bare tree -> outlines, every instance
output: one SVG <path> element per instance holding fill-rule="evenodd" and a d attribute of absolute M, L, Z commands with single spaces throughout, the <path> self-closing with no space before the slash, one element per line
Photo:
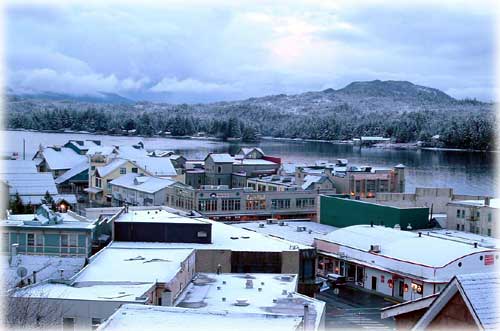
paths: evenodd
<path fill-rule="evenodd" d="M 23 288 L 16 288 L 10 291 L 4 298 L 4 319 L 3 324 L 12 330 L 41 329 L 54 329 L 60 326 L 66 309 L 60 300 L 56 298 L 49 298 L 48 293 L 41 292 L 33 293 L 30 286 Z"/>

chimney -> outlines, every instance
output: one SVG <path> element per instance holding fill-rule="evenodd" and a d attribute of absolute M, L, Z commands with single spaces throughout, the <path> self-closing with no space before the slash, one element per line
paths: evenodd
<path fill-rule="evenodd" d="M 478 247 L 478 243 L 476 242 L 474 242 L 474 248 L 477 248 Z"/>
<path fill-rule="evenodd" d="M 221 264 L 218 264 L 217 267 L 217 273 L 216 271 L 217 275 L 219 275 L 221 274 L 221 268 L 222 268 Z"/>
<path fill-rule="evenodd" d="M 11 254 L 10 259 L 11 257 L 11 262 L 12 264 L 13 260 L 17 255 L 17 251 L 19 244 L 17 243 L 15 243 L 11 245 Z"/>
<path fill-rule="evenodd" d="M 64 279 L 64 269 L 59 269 L 61 281 L 62 280 Z"/>
<path fill-rule="evenodd" d="M 422 232 L 418 232 L 419 237 L 422 237 Z"/>
<path fill-rule="evenodd" d="M 37 283 L 36 282 L 36 276 L 37 272 L 35 271 L 33 271 L 33 284 Z"/>
<path fill-rule="evenodd" d="M 486 206 L 490 206 L 490 197 L 485 197 L 484 204 Z"/>
<path fill-rule="evenodd" d="M 303 330 L 305 331 L 309 331 L 309 306 L 308 304 L 304 304 L 304 308 L 303 325 Z"/>

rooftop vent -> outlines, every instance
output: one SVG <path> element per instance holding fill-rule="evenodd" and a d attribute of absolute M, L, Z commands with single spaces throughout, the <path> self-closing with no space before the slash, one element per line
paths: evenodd
<path fill-rule="evenodd" d="M 247 279 L 245 284 L 245 288 L 250 289 L 254 288 L 253 287 L 253 280 L 251 279 Z"/>
<path fill-rule="evenodd" d="M 282 295 L 287 295 L 287 290 L 285 289 L 282 290 Z"/>
<path fill-rule="evenodd" d="M 370 252 L 376 253 L 380 253 L 381 249 L 380 245 L 370 245 Z"/>
<path fill-rule="evenodd" d="M 302 232 L 306 231 L 306 227 L 304 226 L 298 226 L 296 230 L 298 232 Z"/>
<path fill-rule="evenodd" d="M 264 226 L 264 223 L 259 223 L 259 228 L 264 228 L 265 224 Z"/>
<path fill-rule="evenodd" d="M 268 224 L 275 224 L 276 223 L 276 219 L 270 218 L 271 219 L 267 219 L 266 222 Z"/>
<path fill-rule="evenodd" d="M 236 299 L 236 301 L 235 305 L 238 306 L 247 306 L 249 305 L 248 300 L 249 299 Z"/>
<path fill-rule="evenodd" d="M 284 226 L 285 224 L 285 222 L 284 221 L 280 221 L 278 224 L 280 225 L 278 226 Z"/>

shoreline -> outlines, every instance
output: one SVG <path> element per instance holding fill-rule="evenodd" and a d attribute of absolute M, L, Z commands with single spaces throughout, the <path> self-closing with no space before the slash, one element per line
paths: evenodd
<path fill-rule="evenodd" d="M 331 140 L 311 139 L 295 138 L 277 137 L 263 136 L 260 140 L 275 141 L 281 141 L 301 143 L 314 142 L 335 144 L 342 145 L 349 145 L 361 148 L 388 149 L 395 150 L 412 150 L 416 151 L 420 150 L 437 151 L 475 152 L 494 152 L 492 153 L 499 152 L 499 150 L 482 150 L 466 149 L 437 147 L 426 147 L 418 146 L 417 143 L 399 143 L 377 144 L 370 146 L 355 146 L 353 140 Z M 182 140 L 200 140 L 226 142 L 230 144 L 235 142 L 225 141 L 220 138 L 205 136 L 182 136 L 160 135 L 145 136 L 139 135 L 134 135 L 114 134 L 103 132 L 74 131 L 46 130 L 21 129 L 19 128 L 6 128 L 2 130 L 4 131 L 36 132 L 41 133 L 68 134 L 77 134 L 98 135 L 122 137 L 153 138 L 179 139 Z M 251 144 L 250 142 L 243 144 Z"/>

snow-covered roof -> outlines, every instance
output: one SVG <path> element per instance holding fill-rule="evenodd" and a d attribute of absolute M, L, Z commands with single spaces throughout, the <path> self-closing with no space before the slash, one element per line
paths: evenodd
<path fill-rule="evenodd" d="M 71 212 L 65 213 L 55 213 L 62 218 L 62 223 L 52 224 L 38 224 L 30 222 L 34 220 L 36 214 L 12 214 L 8 216 L 7 220 L 0 222 L 0 227 L 13 227 L 24 228 L 22 227 L 31 228 L 39 228 L 43 230 L 70 229 L 76 230 L 80 229 L 85 230 L 91 230 L 95 227 L 94 223 L 87 219 L 83 217 Z"/>
<path fill-rule="evenodd" d="M 0 160 L 0 173 L 4 174 L 9 173 L 34 173 L 38 172 L 36 167 L 37 163 L 35 161 L 29 160 Z"/>
<path fill-rule="evenodd" d="M 211 153 L 206 157 L 208 158 L 212 158 L 213 162 L 218 163 L 232 163 L 235 161 L 234 157 L 229 154 L 225 153 Z"/>
<path fill-rule="evenodd" d="M 51 147 L 47 147 L 43 149 L 43 155 L 46 162 L 51 170 L 61 170 L 70 169 L 79 164 L 85 161 L 87 158 L 85 155 L 81 155 L 75 152 L 73 149 L 65 147 L 61 147 L 57 150 Z"/>
<path fill-rule="evenodd" d="M 176 176 L 177 174 L 172 162 L 169 158 L 145 157 L 139 158 L 131 158 L 130 160 L 134 163 L 139 167 L 147 172 L 152 175 L 157 176 Z"/>
<path fill-rule="evenodd" d="M 127 159 L 131 160 L 149 156 L 146 154 L 148 154 L 146 150 L 142 148 L 136 148 L 132 146 L 126 145 L 119 145 L 121 146 L 116 146 L 116 149 L 118 154 L 120 158 Z"/>
<path fill-rule="evenodd" d="M 325 303 L 296 293 L 297 289 L 297 274 L 238 274 L 234 273 L 228 274 L 199 273 L 176 301 L 177 307 L 192 308 L 208 311 L 213 310 L 222 310 L 243 313 L 256 313 L 279 314 L 303 316 L 304 312 L 304 304 L 309 304 L 309 317 L 319 325 L 323 312 Z M 246 300 L 245 304 L 238 304 L 238 300 Z M 252 288 L 247 288 L 248 283 L 252 284 Z M 226 298 L 224 302 L 221 298 Z"/>
<path fill-rule="evenodd" d="M 296 186 L 295 181 L 295 177 L 291 176 L 269 175 L 271 176 L 256 177 L 250 178 L 247 180 L 269 184 L 274 184 L 289 187 L 294 187 Z"/>
<path fill-rule="evenodd" d="M 194 252 L 193 249 L 173 249 L 161 248 L 149 249 L 123 242 L 121 248 L 114 245 L 109 245 L 91 258 L 90 263 L 79 273 L 75 277 L 74 282 L 78 283 L 85 282 L 142 282 L 146 283 L 153 282 L 162 282 L 166 283 L 172 280 L 181 268 L 181 263 L 185 261 Z"/>
<path fill-rule="evenodd" d="M 132 303 L 145 303 L 148 299 L 142 296 L 148 292 L 151 288 L 155 286 L 154 282 L 146 283 L 125 283 L 80 283 L 68 284 L 52 282 L 45 282 L 23 288 L 15 293 L 14 296 L 24 296 L 57 299 L 82 300 L 103 301 L 112 301 Z"/>
<path fill-rule="evenodd" d="M 235 165 L 277 165 L 277 163 L 270 161 L 262 159 L 241 159 L 237 160 L 235 159 L 233 163 Z"/>
<path fill-rule="evenodd" d="M 77 203 L 77 199 L 75 194 L 58 194 L 53 196 L 54 201 L 57 203 L 61 202 L 63 200 L 71 204 L 75 204 Z"/>
<path fill-rule="evenodd" d="M 314 238 L 322 238 L 331 232 L 336 230 L 338 228 L 327 225 L 314 222 L 284 221 L 282 226 L 277 222 L 268 225 L 266 222 L 239 222 L 231 225 L 241 228 L 279 238 L 292 242 L 310 246 L 312 246 L 314 242 Z"/>
<path fill-rule="evenodd" d="M 484 199 L 480 200 L 455 200 L 448 202 L 448 205 L 462 205 L 473 206 L 482 207 L 486 206 L 485 201 Z M 500 198 L 492 198 L 494 199 L 490 199 L 489 206 L 489 207 L 493 208 L 498 209 L 500 208 Z"/>
<path fill-rule="evenodd" d="M 95 141 L 91 140 L 69 140 L 67 144 L 70 144 L 83 151 L 87 151 L 91 148 L 97 146 L 99 146 Z"/>
<path fill-rule="evenodd" d="M 435 319 L 442 310 L 449 304 L 451 299 L 458 293 L 462 298 L 475 323 L 480 330 L 497 330 L 500 326 L 500 311 L 497 304 L 497 296 L 500 290 L 500 273 L 493 272 L 487 273 L 480 273 L 456 275 L 439 295 L 432 303 L 429 308 L 414 326 L 413 330 L 419 330 L 426 329 Z M 438 327 L 444 326 L 438 323 Z"/>
<path fill-rule="evenodd" d="M 282 163 L 281 166 L 281 171 L 287 174 L 294 174 L 296 170 L 296 167 L 300 167 L 299 166 L 303 167 L 307 166 L 305 164 L 287 163 Z"/>
<path fill-rule="evenodd" d="M 118 158 L 111 161 L 111 162 L 104 166 L 100 167 L 96 167 L 96 170 L 101 177 L 104 177 L 108 175 L 120 167 L 124 165 L 129 161 L 125 159 Z"/>
<path fill-rule="evenodd" d="M 108 156 L 114 153 L 115 151 L 115 147 L 113 146 L 101 146 L 97 145 L 89 148 L 86 154 L 90 156 L 92 156 L 98 154 L 105 156 Z"/>
<path fill-rule="evenodd" d="M 22 267 L 26 268 L 27 272 L 25 278 L 31 278 L 35 270 L 37 282 L 40 282 L 50 278 L 60 278 L 61 274 L 59 270 L 64 269 L 63 277 L 68 278 L 74 275 L 83 268 L 86 259 L 82 257 L 67 257 L 19 254 L 14 257 L 9 265 L 7 260 L 8 256 L 3 256 L 4 261 L 3 276 L 4 281 L 7 288 L 15 287 L 23 278 L 19 277 L 17 270 Z"/>
<path fill-rule="evenodd" d="M 477 273 L 475 274 L 469 274 L 457 275 L 456 278 L 464 292 L 481 324 L 486 330 L 497 330 L 500 326 L 500 312 L 497 305 L 497 294 L 500 293 L 500 273 Z"/>
<path fill-rule="evenodd" d="M 216 249 L 249 252 L 247 251 L 270 252 L 295 251 L 299 249 L 310 249 L 311 247 L 276 238 L 270 237 L 266 235 L 228 225 L 207 219 L 199 218 L 200 221 L 208 222 L 212 224 L 212 242 L 209 244 L 187 243 L 158 243 L 140 242 L 136 243 L 128 242 L 114 242 L 110 245 L 113 247 L 165 248 L 192 248 L 202 250 L 218 250 Z"/>
<path fill-rule="evenodd" d="M 412 231 L 417 232 L 419 231 L 427 234 L 428 235 L 443 238 L 449 240 L 453 240 L 469 244 L 473 244 L 476 243 L 480 246 L 487 248 L 500 248 L 500 239 L 485 236 L 468 232 L 452 230 L 448 229 L 429 229 L 428 231 L 424 230 Z"/>
<path fill-rule="evenodd" d="M 134 173 L 130 173 L 119 177 L 111 181 L 110 184 L 113 185 L 142 192 L 149 193 L 154 193 L 166 188 L 176 182 L 173 180 L 167 179 L 148 176 L 143 176 Z"/>
<path fill-rule="evenodd" d="M 89 164 L 88 160 L 86 160 L 76 165 L 70 169 L 60 176 L 55 179 L 55 183 L 58 185 L 65 182 L 73 177 L 78 175 L 83 172 L 89 169 Z"/>
<path fill-rule="evenodd" d="M 13 195 L 18 192 L 21 197 L 26 196 L 43 196 L 48 191 L 52 195 L 58 194 L 54 179 L 51 173 L 45 173 L 12 173 L 0 175 L 0 178 L 6 182 L 10 187 L 9 194 Z"/>
<path fill-rule="evenodd" d="M 265 155 L 261 148 L 255 147 L 246 148 L 244 147 L 240 149 L 240 151 L 241 153 L 246 156 L 247 155 L 253 151 L 255 150 L 259 152 L 263 155 Z"/>
<path fill-rule="evenodd" d="M 121 307 L 112 315 L 99 327 L 98 331 L 134 331 L 138 330 L 159 331 L 169 330 L 184 331 L 198 330 L 209 331 L 234 330 L 248 331 L 259 330 L 292 331 L 296 331 L 300 326 L 302 319 L 298 316 L 276 315 L 269 316 L 263 313 L 237 313 L 226 311 L 201 311 L 197 309 L 190 309 L 174 307 L 131 304 L 126 304 Z"/>
<path fill-rule="evenodd" d="M 159 209 L 137 210 L 129 210 L 129 212 L 120 214 L 115 220 L 115 222 L 134 222 L 157 223 L 179 223 L 202 224 L 206 224 L 206 222 L 198 219 L 177 215 L 170 213 L 163 209 Z"/>
<path fill-rule="evenodd" d="M 361 139 L 361 141 L 369 140 L 370 141 L 386 141 L 390 140 L 390 138 L 386 138 L 378 136 L 362 136 Z"/>
<path fill-rule="evenodd" d="M 304 182 L 301 187 L 304 191 L 305 190 L 309 189 L 310 186 L 316 183 L 318 183 L 325 178 L 324 176 L 306 175 L 304 179 Z"/>
<path fill-rule="evenodd" d="M 356 225 L 339 229 L 330 233 L 322 239 L 326 241 L 368 252 L 371 245 L 380 245 L 381 251 L 378 255 L 418 264 L 434 267 L 441 267 L 446 265 L 452 261 L 470 254 L 489 250 L 479 246 L 476 248 L 472 245 L 460 242 L 448 240 L 428 235 L 424 232 L 420 238 L 418 233 L 417 233 L 380 226 L 360 225 Z"/>

